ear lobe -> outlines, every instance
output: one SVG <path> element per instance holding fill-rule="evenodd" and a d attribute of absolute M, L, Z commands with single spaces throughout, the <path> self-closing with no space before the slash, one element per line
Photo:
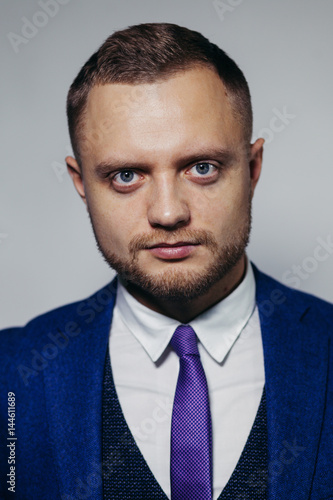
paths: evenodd
<path fill-rule="evenodd" d="M 251 144 L 250 153 L 249 170 L 250 168 L 250 179 L 252 190 L 252 196 L 253 196 L 255 188 L 260 176 L 262 165 L 263 155 L 263 151 L 264 139 L 260 138 L 255 141 L 255 143 Z"/>
<path fill-rule="evenodd" d="M 71 177 L 76 190 L 85 204 L 87 203 L 86 198 L 84 184 L 82 176 L 81 168 L 75 159 L 76 158 L 70 157 L 72 156 L 67 156 L 65 159 L 67 166 L 68 172 Z"/>

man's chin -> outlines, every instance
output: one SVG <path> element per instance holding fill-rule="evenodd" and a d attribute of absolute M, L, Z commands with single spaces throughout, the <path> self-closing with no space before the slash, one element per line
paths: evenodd
<path fill-rule="evenodd" d="M 158 300 L 170 302 L 188 302 L 198 297 L 204 295 L 213 284 L 207 281 L 205 274 L 182 272 L 172 270 L 168 270 L 167 272 L 156 275 L 146 274 L 131 276 L 120 276 L 123 282 L 130 292 L 135 295 L 148 296 Z"/>
<path fill-rule="evenodd" d="M 247 242 L 247 232 L 236 243 L 223 247 L 219 252 L 212 252 L 199 262 L 195 259 L 186 259 L 182 262 L 178 262 L 162 265 L 152 262 L 148 263 L 137 258 L 125 261 L 121 259 L 116 255 L 103 251 L 100 245 L 99 246 L 105 260 L 119 275 L 128 289 L 133 291 L 133 295 L 150 297 L 158 301 L 187 302 L 203 296 L 215 285 L 224 280 L 233 270 L 243 257 Z M 201 263 L 205 261 L 205 267 Z"/>
<path fill-rule="evenodd" d="M 232 270 L 239 260 L 239 258 L 221 265 L 211 264 L 210 266 L 200 270 L 195 269 L 191 266 L 182 267 L 170 266 L 164 270 L 156 273 L 150 272 L 144 272 L 138 269 L 127 269 L 124 274 L 123 269 L 116 269 L 127 289 L 135 296 L 148 296 L 159 301 L 187 303 L 208 293 L 211 288 L 226 277 Z"/>

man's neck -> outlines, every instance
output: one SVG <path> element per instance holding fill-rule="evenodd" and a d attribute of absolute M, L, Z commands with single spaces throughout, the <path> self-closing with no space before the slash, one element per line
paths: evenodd
<path fill-rule="evenodd" d="M 197 316 L 217 303 L 228 296 L 240 284 L 244 277 L 246 272 L 246 259 L 245 255 L 243 257 L 226 276 L 216 283 L 204 294 L 191 300 L 185 301 L 170 301 L 157 298 L 134 287 L 129 284 L 127 286 L 127 290 L 134 298 L 147 307 L 161 314 L 175 319 L 184 324 L 187 324 Z"/>

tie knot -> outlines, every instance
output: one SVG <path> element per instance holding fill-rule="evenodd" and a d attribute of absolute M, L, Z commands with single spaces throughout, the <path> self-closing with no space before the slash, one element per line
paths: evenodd
<path fill-rule="evenodd" d="M 191 326 L 187 325 L 179 325 L 176 329 L 171 340 L 171 344 L 173 348 L 179 357 L 190 354 L 199 355 L 197 344 L 196 334 Z"/>

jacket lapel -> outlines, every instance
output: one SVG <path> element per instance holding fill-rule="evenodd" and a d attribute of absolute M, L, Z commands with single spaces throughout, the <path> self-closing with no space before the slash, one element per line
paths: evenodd
<path fill-rule="evenodd" d="M 303 500 L 310 498 L 323 419 L 328 378 L 328 365 L 329 343 L 325 330 L 327 326 L 325 320 L 315 311 L 311 301 L 306 299 L 306 295 L 297 294 L 281 284 L 262 274 L 255 268 L 257 287 L 257 300 L 261 325 L 264 353 L 267 402 L 268 448 L 268 500 L 278 500 L 292 498 Z"/>
<path fill-rule="evenodd" d="M 53 447 L 59 485 L 62 500 L 71 500 L 78 498 L 87 498 L 102 499 L 102 483 L 101 468 L 102 462 L 101 433 L 103 373 L 116 290 L 116 279 L 113 282 L 88 299 L 68 307 L 58 328 L 58 332 L 68 332 L 66 335 L 68 342 L 62 337 L 63 346 L 44 372 L 46 404 L 51 440 Z"/>

